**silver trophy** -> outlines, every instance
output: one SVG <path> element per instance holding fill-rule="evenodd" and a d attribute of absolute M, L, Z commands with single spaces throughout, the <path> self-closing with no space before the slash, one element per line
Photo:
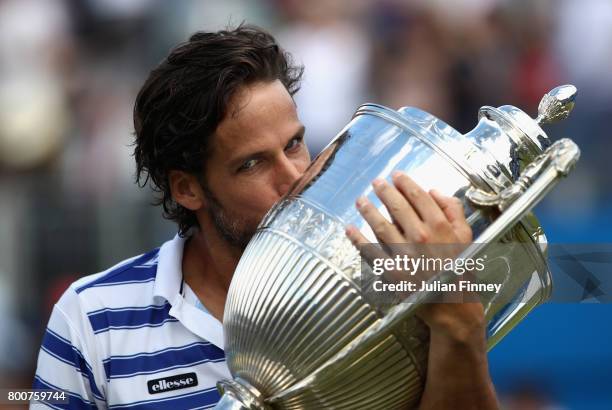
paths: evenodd
<path fill-rule="evenodd" d="M 458 197 L 464 202 L 467 219 L 473 230 L 475 241 L 462 251 L 461 258 L 475 257 L 486 251 L 495 253 L 505 264 L 480 274 L 479 280 L 504 284 L 500 292 L 481 298 L 488 322 L 488 348 L 492 347 L 534 308 L 548 299 L 551 291 L 551 278 L 546 259 L 546 237 L 531 209 L 570 171 L 579 157 L 579 148 L 568 138 L 552 143 L 539 125 L 566 118 L 574 105 L 576 87 L 567 84 L 551 91 L 543 97 L 535 120 L 514 106 L 481 107 L 477 127 L 464 135 L 432 115 L 410 106 L 395 110 L 368 103 L 359 108 L 351 121 L 315 160 L 289 193 L 268 212 L 241 258 L 230 287 L 224 313 L 225 353 L 233 379 L 218 382 L 222 397 L 215 409 L 380 409 L 411 408 L 418 404 L 425 383 L 429 330 L 414 312 L 431 294 L 417 291 L 387 307 L 378 306 L 361 287 L 362 265 L 359 251 L 345 236 L 345 226 L 352 223 L 375 243 L 375 236 L 355 208 L 355 199 L 364 194 L 384 214 L 389 215 L 372 190 L 371 183 L 374 178 L 389 179 L 394 170 L 404 171 L 422 187 Z M 435 279 L 450 280 L 452 273 L 442 272 Z"/>

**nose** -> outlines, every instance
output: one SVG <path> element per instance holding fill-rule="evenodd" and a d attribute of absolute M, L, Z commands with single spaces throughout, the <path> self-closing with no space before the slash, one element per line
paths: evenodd
<path fill-rule="evenodd" d="M 285 155 L 281 155 L 277 168 L 277 190 L 280 197 L 286 194 L 291 186 L 295 181 L 301 177 L 302 173 L 294 161 L 293 161 Z"/>

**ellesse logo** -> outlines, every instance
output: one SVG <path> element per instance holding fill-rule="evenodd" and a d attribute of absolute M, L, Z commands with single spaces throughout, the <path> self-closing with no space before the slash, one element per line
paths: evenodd
<path fill-rule="evenodd" d="M 197 374 L 192 372 L 193 373 L 188 373 L 179 375 L 171 376 L 163 378 L 147 381 L 148 390 L 150 394 L 155 394 L 170 391 L 191 387 L 198 385 Z"/>

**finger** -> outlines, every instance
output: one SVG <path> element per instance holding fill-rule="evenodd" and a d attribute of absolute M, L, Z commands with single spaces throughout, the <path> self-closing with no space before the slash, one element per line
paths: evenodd
<path fill-rule="evenodd" d="M 442 195 L 439 191 L 435 190 L 430 191 L 431 196 L 436 202 L 442 211 L 449 222 L 454 227 L 461 225 L 467 225 L 463 204 L 460 199 L 453 196 L 446 196 Z"/>
<path fill-rule="evenodd" d="M 391 185 L 382 179 L 377 179 L 372 183 L 375 192 L 387 209 L 394 222 L 398 224 L 402 232 L 408 232 L 412 228 L 420 226 L 422 222 L 416 212 L 403 195 L 399 192 L 395 186 Z"/>
<path fill-rule="evenodd" d="M 345 229 L 345 231 L 346 235 L 349 239 L 355 246 L 360 245 L 366 245 L 371 244 L 363 234 L 356 227 L 352 225 L 348 225 Z"/>
<path fill-rule="evenodd" d="M 471 240 L 472 232 L 470 227 L 466 220 L 464 208 L 462 201 L 460 199 L 453 196 L 445 196 L 435 189 L 430 191 L 431 196 L 436 202 L 455 231 L 458 234 L 465 240 Z"/>
<path fill-rule="evenodd" d="M 457 198 L 453 196 L 446 196 L 442 194 L 438 191 L 434 189 L 429 191 L 431 196 L 436 202 L 441 210 L 443 211 L 446 218 L 451 224 L 458 220 L 465 219 L 464 215 L 463 206 L 462 202 Z"/>
<path fill-rule="evenodd" d="M 387 258 L 388 256 L 381 248 L 378 244 L 374 244 L 368 241 L 366 237 L 353 225 L 350 225 L 346 227 L 345 233 L 354 246 L 356 246 L 362 256 L 371 267 L 373 262 L 376 258 Z"/>
<path fill-rule="evenodd" d="M 443 212 L 438 205 L 428 193 L 426 192 L 408 176 L 404 173 L 398 171 L 393 174 L 393 182 L 398 189 L 409 202 L 418 214 L 421 220 L 430 225 L 435 226 L 446 219 Z"/>
<path fill-rule="evenodd" d="M 375 206 L 368 201 L 365 197 L 360 197 L 357 202 L 356 205 L 360 213 L 371 228 L 374 233 L 379 240 L 384 243 L 400 243 L 404 240 L 403 237 L 396 226 L 388 221 L 378 210 Z"/>
<path fill-rule="evenodd" d="M 388 282 L 397 282 L 406 279 L 406 277 L 404 273 L 395 270 L 387 271 L 385 268 L 382 273 L 375 273 L 376 259 L 384 261 L 389 258 L 393 258 L 386 252 L 381 244 L 371 243 L 365 237 L 356 227 L 350 225 L 347 226 L 345 231 L 347 236 L 358 249 L 361 256 L 372 270 L 372 272 L 378 275 L 382 275 L 381 278 Z"/>

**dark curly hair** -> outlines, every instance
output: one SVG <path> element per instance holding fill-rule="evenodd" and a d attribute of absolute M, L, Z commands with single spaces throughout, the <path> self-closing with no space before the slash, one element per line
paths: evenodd
<path fill-rule="evenodd" d="M 155 204 L 163 206 L 164 217 L 178 223 L 180 235 L 184 235 L 191 227 L 198 226 L 196 215 L 173 200 L 169 183 L 170 170 L 181 170 L 196 175 L 202 182 L 205 161 L 209 152 L 211 137 L 226 114 L 228 103 L 236 91 L 243 86 L 262 81 L 280 80 L 292 96 L 299 90 L 303 67 L 293 65 L 290 55 L 279 47 L 272 35 L 257 27 L 243 24 L 234 29 L 215 32 L 198 32 L 192 35 L 188 42 L 179 45 L 152 71 L 137 96 L 134 108 L 136 183 L 143 188 L 149 182 L 154 191 L 160 194 Z"/>

